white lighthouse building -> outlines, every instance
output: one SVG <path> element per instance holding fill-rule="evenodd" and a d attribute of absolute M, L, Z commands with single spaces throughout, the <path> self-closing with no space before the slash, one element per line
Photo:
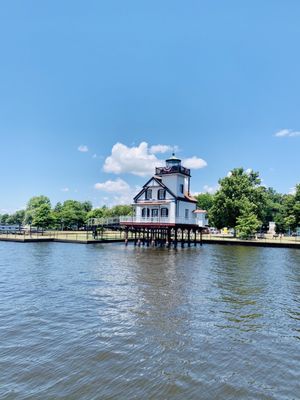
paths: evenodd
<path fill-rule="evenodd" d="M 153 227 L 157 226 L 191 228 L 204 228 L 207 224 L 207 218 L 206 213 L 201 210 L 196 210 L 197 201 L 190 193 L 190 181 L 191 177 L 190 170 L 181 165 L 181 160 L 174 155 L 166 160 L 166 165 L 163 167 L 157 167 L 154 176 L 146 182 L 142 189 L 134 198 L 134 215 L 131 217 L 121 217 L 120 223 L 135 226 Z"/>

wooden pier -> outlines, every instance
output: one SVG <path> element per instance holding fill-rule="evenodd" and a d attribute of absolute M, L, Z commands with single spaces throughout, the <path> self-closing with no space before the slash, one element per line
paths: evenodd
<path fill-rule="evenodd" d="M 192 245 L 196 246 L 198 242 L 202 246 L 202 228 L 195 226 L 194 227 L 188 226 L 171 226 L 152 225 L 133 224 L 129 225 L 125 225 L 125 244 L 128 243 L 129 232 L 133 238 L 133 242 L 135 246 L 158 247 L 172 247 L 177 248 L 179 245 L 183 248 L 186 244 L 189 248 Z"/>
<path fill-rule="evenodd" d="M 176 248 L 179 246 L 184 247 L 198 244 L 202 245 L 202 230 L 197 228 L 185 227 L 159 226 L 155 225 L 149 226 L 135 226 L 137 225 L 107 227 L 100 225 L 90 227 L 89 231 L 46 231 L 42 233 L 37 233 L 31 234 L 27 233 L 17 234 L 0 234 L 0 241 L 26 243 L 39 242 L 43 243 L 48 242 L 74 243 L 85 244 L 110 243 L 125 243 L 127 246 L 131 241 L 135 246 L 156 247 L 172 247 Z"/>

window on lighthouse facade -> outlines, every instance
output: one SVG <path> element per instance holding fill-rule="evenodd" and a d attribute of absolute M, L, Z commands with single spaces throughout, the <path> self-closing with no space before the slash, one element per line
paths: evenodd
<path fill-rule="evenodd" d="M 145 199 L 148 200 L 152 199 L 152 190 L 151 189 L 147 189 L 145 195 Z"/>
<path fill-rule="evenodd" d="M 142 211 L 142 217 L 144 218 L 148 217 L 149 219 L 150 213 L 150 209 L 148 208 L 143 208 Z"/>
<path fill-rule="evenodd" d="M 158 199 L 160 200 L 164 200 L 166 196 L 166 191 L 164 189 L 160 189 L 159 191 L 158 189 Z"/>
<path fill-rule="evenodd" d="M 161 211 L 161 217 L 168 217 L 168 208 L 162 208 Z"/>
<path fill-rule="evenodd" d="M 158 209 L 152 209 L 152 217 L 156 218 L 157 216 L 158 218 Z"/>

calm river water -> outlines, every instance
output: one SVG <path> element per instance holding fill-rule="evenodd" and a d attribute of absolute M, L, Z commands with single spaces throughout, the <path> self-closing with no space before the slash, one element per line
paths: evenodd
<path fill-rule="evenodd" d="M 122 245 L 84 245 L 51 243 L 23 244 L 0 242 L 0 399 L 252 399 L 300 399 L 300 251 L 289 249 L 268 249 L 213 245 L 174 250 L 126 247 Z"/>

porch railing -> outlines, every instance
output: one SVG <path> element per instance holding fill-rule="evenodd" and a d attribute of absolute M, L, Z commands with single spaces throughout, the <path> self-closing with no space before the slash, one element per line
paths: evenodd
<path fill-rule="evenodd" d="M 183 224 L 196 225 L 197 223 L 196 219 L 192 218 L 176 217 L 175 220 L 167 217 L 146 217 L 126 216 L 121 216 L 120 219 L 120 223 L 139 223 L 152 224 L 150 223 L 172 224 L 176 223 L 177 224 Z"/>

